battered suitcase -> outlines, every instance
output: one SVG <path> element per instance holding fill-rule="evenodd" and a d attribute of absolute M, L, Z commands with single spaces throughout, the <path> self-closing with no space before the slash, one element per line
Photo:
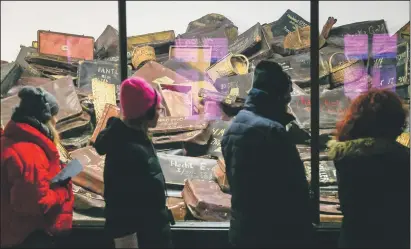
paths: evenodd
<path fill-rule="evenodd" d="M 192 157 L 172 155 L 161 153 L 157 153 L 160 163 L 166 182 L 167 186 L 183 186 L 186 179 L 194 179 L 213 180 L 212 169 L 217 163 L 217 160 Z"/>
<path fill-rule="evenodd" d="M 186 78 L 191 81 L 205 81 L 207 78 L 204 72 L 200 72 L 199 70 L 193 67 L 187 62 L 181 61 L 177 59 L 169 59 L 162 64 L 162 65 L 167 68 Z"/>
<path fill-rule="evenodd" d="M 290 76 L 293 82 L 302 88 L 310 88 L 311 77 L 310 72 L 311 65 L 310 52 L 285 57 L 276 59 L 274 61 L 280 64 L 285 72 Z M 319 85 L 329 85 L 329 67 L 327 62 L 320 54 L 320 63 L 319 61 L 320 73 L 319 71 L 320 80 Z"/>
<path fill-rule="evenodd" d="M 64 78 L 46 83 L 40 86 L 43 88 L 54 96 L 56 97 L 59 107 L 59 111 L 57 117 L 58 123 L 76 116 L 83 112 L 71 77 L 64 77 Z M 3 123 L 7 123 L 11 117 L 13 108 L 19 104 L 20 100 L 18 96 L 14 95 L 1 100 L 1 118 Z"/>
<path fill-rule="evenodd" d="M 320 161 L 319 169 L 320 173 L 319 174 L 320 186 L 322 186 L 337 185 L 337 181 L 336 170 L 333 162 L 331 161 Z M 304 161 L 304 165 L 306 174 L 307 180 L 310 184 L 311 178 L 311 162 L 309 161 Z"/>
<path fill-rule="evenodd" d="M 164 106 L 166 110 L 168 116 L 176 117 L 180 117 L 191 116 L 193 113 L 193 105 L 192 86 L 187 84 L 158 84 L 161 88 L 161 94 L 163 98 L 164 102 Z"/>
<path fill-rule="evenodd" d="M 38 36 L 38 50 L 39 54 L 52 56 L 63 59 L 67 61 L 76 60 L 94 60 L 94 38 L 89 36 L 70 34 L 40 30 L 37 32 Z"/>
<path fill-rule="evenodd" d="M 333 45 L 341 47 L 345 47 L 345 41 L 352 39 L 359 39 L 354 36 L 348 36 L 351 35 L 366 35 L 371 38 L 375 34 L 388 34 L 387 26 L 386 25 L 385 20 L 381 19 L 382 20 L 365 21 L 361 22 L 357 22 L 339 26 L 335 28 L 331 29 L 327 42 L 329 45 Z"/>
<path fill-rule="evenodd" d="M 223 193 L 217 183 L 211 181 L 203 180 L 194 179 L 185 181 L 183 192 L 183 197 L 188 209 L 193 216 L 201 220 L 208 221 L 229 221 L 231 217 L 231 195 Z"/>
<path fill-rule="evenodd" d="M 15 85 L 17 81 L 20 77 L 22 73 L 22 69 L 20 65 L 15 62 L 11 62 L 13 63 L 3 64 L 1 66 L 1 96 L 6 95 L 9 90 Z"/>
<path fill-rule="evenodd" d="M 93 147 L 89 146 L 76 150 L 70 153 L 70 156 L 75 159 L 79 160 L 84 167 L 83 171 L 79 173 L 79 174 L 72 178 L 73 183 L 87 190 L 102 196 L 104 196 L 104 181 L 103 174 L 104 170 L 105 156 L 101 156 L 97 153 Z"/>
<path fill-rule="evenodd" d="M 212 132 L 211 138 L 209 142 L 209 147 L 207 153 L 207 154 L 220 159 L 223 159 L 223 157 L 221 149 L 221 140 L 224 134 L 226 129 L 230 126 L 231 122 L 232 121 L 217 120 L 209 124 L 211 125 L 209 127 L 209 128 Z"/>
<path fill-rule="evenodd" d="M 342 87 L 326 91 L 320 94 L 320 128 L 324 129 L 331 128 L 335 128 L 336 123 L 342 116 L 348 107 L 350 103 L 350 101 L 344 88 Z M 289 105 L 291 113 L 295 116 L 298 123 L 302 128 L 306 129 L 310 129 L 311 116 L 310 107 L 311 109 L 310 96 L 311 95 L 307 94 L 305 95 L 293 96 Z"/>
<path fill-rule="evenodd" d="M 69 75 L 73 77 L 77 76 L 78 63 L 76 62 L 67 61 L 61 58 L 47 56 L 36 53 L 32 53 L 26 57 L 26 61 L 31 64 L 30 65 L 41 73 L 48 77 L 52 75 Z"/>
<path fill-rule="evenodd" d="M 87 112 L 83 111 L 78 115 L 62 121 L 57 123 L 56 126 L 57 131 L 58 131 L 61 138 L 68 138 L 75 137 L 79 136 L 85 132 L 91 130 L 91 118 L 90 116 Z"/>
<path fill-rule="evenodd" d="M 243 55 L 238 55 L 240 54 L 235 55 L 230 53 L 224 57 L 216 63 L 208 68 L 206 71 L 207 74 L 214 83 L 218 78 L 220 78 L 235 75 L 243 75 L 248 73 L 249 69 L 249 63 L 248 58 Z"/>
<path fill-rule="evenodd" d="M 103 213 L 105 206 L 105 202 L 103 197 L 102 196 L 89 191 L 75 184 L 73 184 L 74 203 L 73 207 L 75 211 L 81 213 L 96 217 L 103 217 Z"/>
<path fill-rule="evenodd" d="M 102 115 L 99 120 L 90 139 L 90 142 L 93 144 L 95 141 L 98 135 L 106 126 L 108 119 L 112 117 L 120 117 L 120 110 L 117 106 L 110 104 L 106 104 L 104 109 Z"/>
<path fill-rule="evenodd" d="M 406 24 L 395 33 L 395 34 L 397 37 L 398 38 L 404 39 L 405 40 L 409 40 L 410 38 L 410 21 Z"/>
<path fill-rule="evenodd" d="M 33 77 L 21 77 L 17 82 L 7 93 L 5 97 L 14 96 L 12 95 L 17 95 L 20 89 L 21 89 L 25 86 L 32 86 L 37 87 L 49 82 L 53 81 L 47 78 Z"/>
<path fill-rule="evenodd" d="M 191 81 L 187 79 L 175 72 L 154 61 L 150 61 L 147 63 L 141 68 L 134 73 L 133 76 L 137 77 L 141 77 L 145 79 L 147 82 L 152 83 L 160 83 L 173 84 L 190 83 Z"/>
<path fill-rule="evenodd" d="M 101 35 L 99 36 L 95 42 L 94 46 L 96 53 L 96 58 L 101 59 L 114 56 L 117 56 L 119 52 L 118 46 L 119 42 L 119 34 L 117 30 L 110 25 L 107 25 L 105 29 Z"/>
<path fill-rule="evenodd" d="M 242 75 L 238 75 L 227 77 L 217 79 L 214 85 L 216 88 L 220 93 L 229 94 L 236 96 L 238 98 L 246 99 L 248 95 L 248 92 L 251 90 L 252 86 L 254 73 L 248 73 L 248 74 Z"/>
<path fill-rule="evenodd" d="M 92 134 L 90 130 L 88 128 L 84 133 L 78 134 L 75 136 L 70 137 L 66 138 L 62 138 L 60 141 L 62 146 L 69 152 L 75 151 L 76 150 L 87 146 L 88 144 L 89 146 L 89 141 L 91 137 Z"/>
<path fill-rule="evenodd" d="M 41 72 L 32 66 L 26 61 L 26 57 L 32 54 L 36 54 L 37 53 L 37 49 L 20 45 L 20 51 L 16 59 L 16 63 L 17 63 L 22 67 L 23 71 L 23 76 L 35 76 L 37 77 L 42 76 Z"/>
<path fill-rule="evenodd" d="M 187 213 L 187 210 L 186 205 L 183 199 L 184 198 L 168 197 L 167 200 L 167 206 L 171 211 L 175 221 L 184 221 Z"/>
<path fill-rule="evenodd" d="M 200 30 L 203 30 L 205 27 L 214 29 L 223 28 L 225 35 L 228 39 L 228 44 L 230 44 L 237 38 L 238 34 L 238 30 L 237 26 L 235 26 L 233 22 L 224 16 L 219 14 L 211 13 L 213 14 L 208 14 L 200 18 L 190 22 L 186 30 L 186 33 L 189 33 Z"/>
<path fill-rule="evenodd" d="M 218 160 L 218 164 L 213 169 L 213 175 L 215 179 L 215 180 L 218 184 L 223 192 L 228 193 L 230 192 L 230 189 L 226 173 L 226 167 L 225 162 L 223 158 L 219 158 Z"/>
<path fill-rule="evenodd" d="M 203 73 L 205 72 L 207 68 L 211 66 L 212 52 L 212 46 L 170 46 L 169 55 L 169 59 L 176 59 L 180 61 L 188 63 L 192 67 L 197 70 Z"/>
<path fill-rule="evenodd" d="M 92 93 L 92 79 L 97 79 L 104 82 L 116 85 L 121 85 L 121 80 L 119 74 L 119 67 L 117 63 L 106 61 L 94 60 L 96 61 L 83 61 L 79 62 L 77 74 L 78 79 L 77 80 L 77 86 L 83 91 L 88 93 Z"/>
<path fill-rule="evenodd" d="M 174 30 L 168 30 L 166 31 L 158 32 L 145 34 L 136 36 L 132 36 L 127 38 L 127 46 L 128 56 L 133 57 L 133 52 L 135 47 L 144 46 L 150 46 L 154 48 L 156 56 L 164 55 L 169 53 L 169 47 L 175 44 L 175 35 Z"/>
<path fill-rule="evenodd" d="M 193 113 L 196 114 L 205 114 L 204 108 L 205 106 L 203 102 L 203 98 L 199 96 L 199 93 L 201 89 L 205 89 L 210 91 L 217 92 L 217 91 L 214 85 L 207 81 L 196 81 L 191 83 L 192 102 L 193 108 Z"/>

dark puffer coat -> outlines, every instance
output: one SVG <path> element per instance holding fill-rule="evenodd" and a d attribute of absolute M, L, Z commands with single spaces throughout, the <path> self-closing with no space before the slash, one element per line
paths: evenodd
<path fill-rule="evenodd" d="M 295 145 L 291 141 L 285 127 L 289 123 L 294 120 L 293 116 L 282 111 L 276 111 L 275 104 L 267 93 L 254 88 L 250 92 L 243 111 L 241 110 L 224 135 L 221 143 L 223 155 L 226 163 L 228 179 L 232 195 L 232 217 L 229 235 L 230 241 L 235 247 L 246 247 L 250 248 L 295 247 L 309 246 L 309 239 L 311 235 L 312 229 L 308 183 L 307 182 L 303 165 Z"/>

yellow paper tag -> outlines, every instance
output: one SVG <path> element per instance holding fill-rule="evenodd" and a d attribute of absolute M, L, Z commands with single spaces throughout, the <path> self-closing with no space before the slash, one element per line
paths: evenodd
<path fill-rule="evenodd" d="M 410 137 L 409 133 L 403 133 L 397 138 L 397 142 L 405 146 L 410 147 Z"/>
<path fill-rule="evenodd" d="M 162 84 L 173 84 L 174 82 L 175 81 L 166 76 L 163 77 L 159 78 L 158 78 L 152 81 L 153 83 Z"/>
<path fill-rule="evenodd" d="M 101 81 L 97 79 L 92 79 L 92 87 L 93 99 L 94 107 L 96 115 L 96 119 L 97 123 L 98 123 L 104 110 L 106 103 L 111 104 L 116 106 L 116 94 L 115 85 L 113 84 L 109 84 Z"/>
<path fill-rule="evenodd" d="M 238 95 L 239 97 L 239 88 L 231 88 L 230 90 L 230 94 L 229 95 L 237 97 Z"/>

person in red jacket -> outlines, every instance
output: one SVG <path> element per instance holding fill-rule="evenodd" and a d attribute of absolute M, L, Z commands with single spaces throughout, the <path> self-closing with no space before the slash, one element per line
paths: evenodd
<path fill-rule="evenodd" d="M 31 247 L 44 248 L 53 247 L 57 241 L 58 235 L 64 234 L 72 228 L 72 216 L 74 197 L 70 179 L 50 186 L 50 180 L 65 166 L 61 164 L 58 150 L 56 146 L 59 139 L 55 127 L 57 114 L 59 109 L 56 99 L 52 95 L 41 88 L 36 88 L 29 86 L 20 90 L 18 94 L 21 100 L 19 106 L 15 108 L 11 119 L 7 124 L 1 137 L 1 247 Z"/>

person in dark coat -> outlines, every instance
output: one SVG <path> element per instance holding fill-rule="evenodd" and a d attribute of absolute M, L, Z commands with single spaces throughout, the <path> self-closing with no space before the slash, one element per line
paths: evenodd
<path fill-rule="evenodd" d="M 172 247 L 170 228 L 171 214 L 166 206 L 165 181 L 156 153 L 148 133 L 148 128 L 156 126 L 162 108 L 161 103 L 161 96 L 143 78 L 131 78 L 126 80 L 121 84 L 120 99 L 122 118 L 113 117 L 108 120 L 106 128 L 98 135 L 94 146 L 99 155 L 105 155 L 104 179 L 105 217 L 106 221 L 105 226 L 108 233 L 114 240 L 116 248 L 168 248 Z"/>
<path fill-rule="evenodd" d="M 72 229 L 72 221 L 74 196 L 72 190 L 72 184 L 70 179 L 54 184 L 50 184 L 51 179 L 58 174 L 65 165 L 61 163 L 57 145 L 60 141 L 55 127 L 59 108 L 55 97 L 43 89 L 30 86 L 25 86 L 18 93 L 18 97 L 22 100 L 13 112 L 11 119 L 1 133 L 1 248 L 47 248 L 58 247 L 65 236 Z"/>
<path fill-rule="evenodd" d="M 286 126 L 296 119 L 287 112 L 287 106 L 291 99 L 292 85 L 290 78 L 282 69 L 280 65 L 272 61 L 262 61 L 257 66 L 254 73 L 253 87 L 250 91 L 243 110 L 241 110 L 223 136 L 221 143 L 223 155 L 225 160 L 227 176 L 232 196 L 232 217 L 230 224 L 229 239 L 233 247 L 263 248 L 284 247 L 298 247 L 309 246 L 312 229 L 308 183 L 306 177 L 304 167 L 296 147 L 289 138 Z"/>
<path fill-rule="evenodd" d="M 329 155 L 334 161 L 336 167 L 341 209 L 343 216 L 342 227 L 339 242 L 339 248 L 410 248 L 410 150 L 395 140 L 402 132 L 406 122 L 406 113 L 401 100 L 396 94 L 388 90 L 373 89 L 356 98 L 349 107 L 344 117 L 337 125 L 337 134 L 336 139 L 329 142 Z"/>

